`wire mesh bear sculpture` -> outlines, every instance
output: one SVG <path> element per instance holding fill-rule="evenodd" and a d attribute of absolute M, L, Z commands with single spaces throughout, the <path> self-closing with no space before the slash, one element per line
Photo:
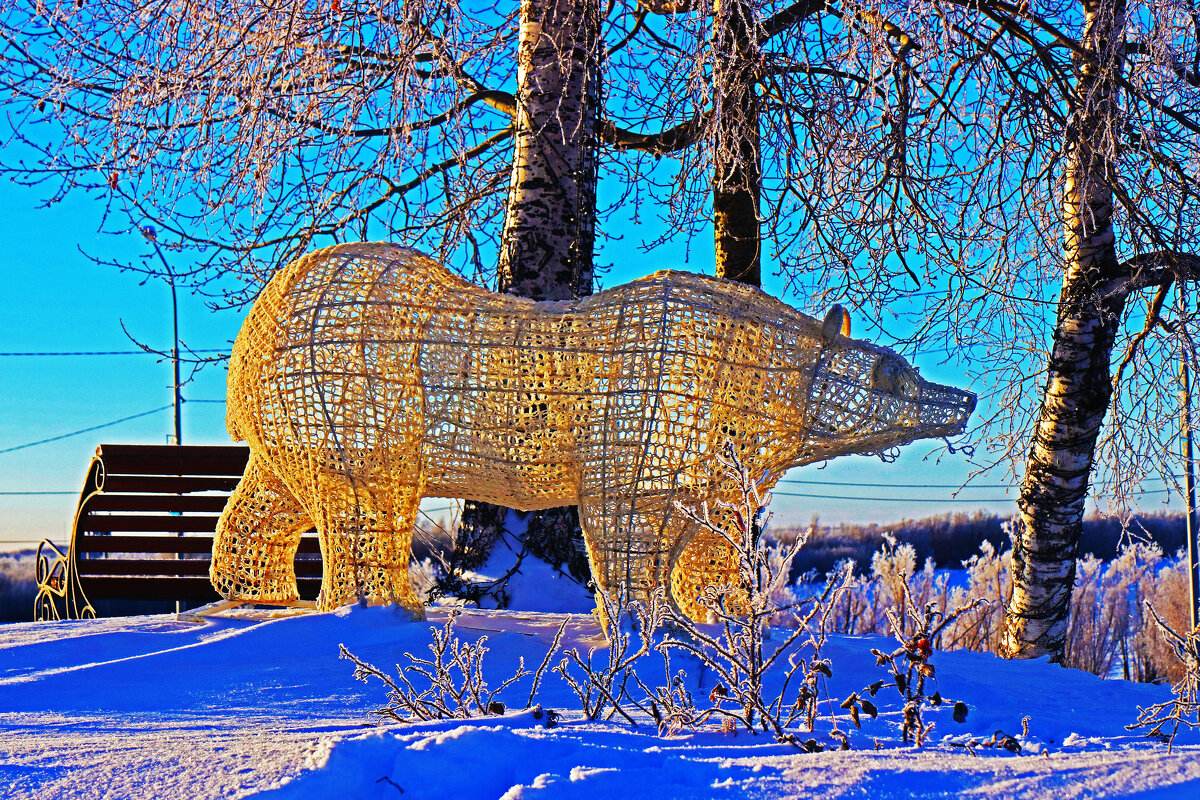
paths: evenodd
<path fill-rule="evenodd" d="M 840 308 L 823 325 L 750 286 L 669 270 L 572 302 L 536 302 L 480 289 L 419 252 L 381 243 L 342 244 L 306 255 L 280 271 L 259 295 L 235 343 L 229 365 L 227 425 L 231 436 L 250 444 L 250 464 L 218 523 L 211 570 L 213 586 L 227 599 L 283 603 L 297 598 L 293 562 L 300 533 L 316 525 L 325 569 L 317 607 L 328 609 L 363 598 L 387 600 L 422 614 L 408 576 L 412 532 L 422 497 L 468 498 L 525 510 L 577 504 L 597 586 L 643 599 L 662 586 L 685 614 L 703 619 L 697 598 L 704 587 L 724 584 L 737 568 L 725 543 L 699 531 L 676 506 L 729 499 L 716 455 L 730 442 L 755 478 L 771 483 L 790 467 L 962 432 L 976 400 L 970 393 L 926 382 L 894 351 L 842 335 Z"/>

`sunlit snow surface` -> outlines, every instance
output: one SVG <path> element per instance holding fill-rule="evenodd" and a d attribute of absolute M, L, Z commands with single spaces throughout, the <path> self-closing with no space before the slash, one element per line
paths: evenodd
<path fill-rule="evenodd" d="M 525 711 L 463 723 L 375 726 L 366 713 L 386 701 L 382 685 L 355 682 L 350 662 L 338 659 L 338 643 L 380 668 L 393 669 L 405 652 L 426 653 L 430 626 L 444 620 L 445 610 L 432 610 L 430 622 L 413 623 L 388 608 L 354 609 L 269 620 L 221 619 L 189 624 L 168 616 L 0 626 L 0 796 L 24 798 L 191 798 L 255 796 L 294 798 L 521 798 L 1048 797 L 1200 797 L 1200 745 L 1193 736 L 1173 751 L 1124 730 L 1142 705 L 1167 698 L 1166 688 L 1107 681 L 1039 662 L 1013 663 L 973 653 L 936 653 L 934 659 L 942 695 L 967 702 L 971 709 L 965 724 L 954 723 L 948 707 L 931 713 L 936 725 L 929 745 L 917 751 L 899 741 L 900 704 L 883 692 L 877 698 L 882 715 L 856 731 L 846 716 L 838 724 L 849 731 L 852 751 L 803 754 L 760 735 L 727 736 L 714 729 L 661 739 L 648 719 L 631 725 L 580 721 L 569 689 L 556 675 L 547 675 L 540 696 L 542 704 L 565 712 L 563 724 L 549 730 Z M 470 611 L 458 623 L 462 638 L 488 637 L 487 677 L 496 684 L 512 673 L 521 655 L 532 669 L 540 662 L 563 614 Z M 825 650 L 834 667 L 828 690 L 837 700 L 883 676 L 869 650 L 891 644 L 877 637 L 833 637 Z M 1022 739 L 1022 756 L 982 749 L 974 757 L 950 742 L 988 738 L 997 728 Z M 571 616 L 565 646 L 602 646 L 590 616 Z M 698 697 L 707 697 L 712 679 L 692 663 L 676 661 L 688 670 Z M 662 682 L 662 664 L 652 654 L 638 670 L 646 682 Z M 526 681 L 505 693 L 509 707 L 522 707 L 530 689 Z M 1031 716 L 1028 739 L 1019 736 L 1024 715 Z"/>

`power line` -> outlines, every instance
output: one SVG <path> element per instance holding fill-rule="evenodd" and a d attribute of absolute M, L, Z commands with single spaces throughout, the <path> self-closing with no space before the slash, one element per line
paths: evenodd
<path fill-rule="evenodd" d="M 875 483 L 828 481 L 821 481 L 783 478 L 776 482 L 780 484 L 800 484 L 830 486 L 866 487 L 877 488 L 942 488 L 966 490 L 987 488 L 994 489 L 1017 489 L 1017 485 L 1009 484 L 981 484 L 965 485 L 960 483 L 952 484 L 917 484 L 895 483 Z M 1165 482 L 1160 478 L 1147 478 L 1142 482 Z M 1152 492 L 1141 492 L 1138 494 L 1144 494 Z"/>
<path fill-rule="evenodd" d="M 827 495 L 803 493 L 772 491 L 772 496 L 801 497 L 828 500 L 848 500 L 890 502 L 949 502 L 966 504 L 977 503 L 1010 502 L 1016 498 L 934 498 L 912 497 L 874 497 Z M 789 481 L 785 480 L 778 483 L 803 483 L 839 486 L 859 486 L 881 488 L 959 488 L 955 484 L 854 484 L 838 482 L 801 481 Z M 31 490 L 27 491 L 0 491 L 1 496 L 76 495 L 75 491 L 54 491 Z M 1174 491 L 1167 489 L 1139 491 L 1138 496 L 1147 495 L 1170 494 Z M 429 513 L 454 510 L 454 505 L 425 510 Z M 987 485 L 993 488 L 1010 488 L 1002 485 Z"/>
<path fill-rule="evenodd" d="M 821 481 L 794 479 L 781 479 L 776 483 L 783 484 L 801 484 L 831 486 L 859 486 L 875 488 L 940 488 L 963 489 L 1011 489 L 1015 487 L 1010 484 L 979 484 L 971 486 L 965 486 L 961 484 L 914 484 L 892 483 L 871 483 L 853 482 Z"/>
<path fill-rule="evenodd" d="M 970 504 L 975 503 L 1004 503 L 1013 502 L 1017 499 L 1013 497 L 997 498 L 932 498 L 910 497 L 873 497 L 825 495 L 771 491 L 772 496 L 798 497 L 827 500 L 838 500 L 884 502 L 942 503 Z M 1138 492 L 1139 496 L 1148 495 L 1171 494 L 1174 490 L 1164 489 Z M 859 484 L 865 486 L 869 484 Z"/>
<path fill-rule="evenodd" d="M 127 351 L 87 351 L 65 352 L 0 352 L 0 357 L 35 357 L 58 356 L 117 356 L 146 354 L 145 351 L 137 350 L 129 350 Z"/>
<path fill-rule="evenodd" d="M 0 450 L 0 454 L 4 454 L 68 438 L 115 425 L 170 409 L 173 405 L 168 405 L 108 422 L 48 438 L 11 447 Z"/>
<path fill-rule="evenodd" d="M 0 450 L 0 455 L 68 438 L 119 424 L 128 421 L 153 414 L 174 407 L 169 405 L 119 419 L 53 437 L 7 448 Z M 184 403 L 225 403 L 225 400 L 207 399 L 185 400 Z M 56 494 L 60 492 L 0 492 L 0 495 L 5 494 Z"/>
<path fill-rule="evenodd" d="M 0 357 L 79 357 L 104 356 L 153 355 L 163 357 L 164 354 L 143 350 L 115 350 L 113 351 L 33 351 L 11 352 L 0 352 Z M 211 353 L 228 354 L 228 349 L 213 348 L 208 349 L 187 350 L 183 352 L 200 353 Z"/>
<path fill-rule="evenodd" d="M 926 503 L 934 502 L 967 504 L 972 503 L 1001 503 L 1013 502 L 1016 498 L 974 498 L 966 499 L 944 498 L 920 498 L 837 496 L 784 492 L 772 492 L 773 496 L 799 497 L 829 500 L 843 500 L 881 502 L 903 502 Z"/>

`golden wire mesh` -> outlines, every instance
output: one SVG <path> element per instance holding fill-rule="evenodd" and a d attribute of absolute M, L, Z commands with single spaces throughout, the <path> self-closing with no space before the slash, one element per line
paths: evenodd
<path fill-rule="evenodd" d="M 573 302 L 538 302 L 484 291 L 418 252 L 380 243 L 340 245 L 306 255 L 278 273 L 253 306 L 234 345 L 228 376 L 228 429 L 235 440 L 246 440 L 251 450 L 249 466 L 218 524 L 211 575 L 215 588 L 228 599 L 283 601 L 296 597 L 292 562 L 299 533 L 312 523 L 319 532 L 325 568 L 318 607 L 327 609 L 364 597 L 397 602 L 420 614 L 407 574 L 412 529 L 422 497 L 468 498 L 526 510 L 578 504 L 594 578 L 606 590 L 625 586 L 636 599 L 669 584 L 674 601 L 694 619 L 705 612 L 694 602 L 702 586 L 724 584 L 734 568 L 722 544 L 700 535 L 675 506 L 729 498 L 716 455 L 728 441 L 766 489 L 787 468 L 850 453 L 876 452 L 920 438 L 960 433 L 975 403 L 971 394 L 925 382 L 895 352 L 840 334 L 841 310 L 825 326 L 750 286 L 668 270 Z"/>

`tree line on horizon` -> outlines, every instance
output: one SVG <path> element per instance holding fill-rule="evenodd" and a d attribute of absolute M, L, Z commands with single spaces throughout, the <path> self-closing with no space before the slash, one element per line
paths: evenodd
<path fill-rule="evenodd" d="M 812 572 L 822 577 L 844 560 L 851 560 L 860 574 L 869 572 L 874 555 L 880 551 L 890 535 L 898 543 L 914 546 L 918 568 L 930 559 L 938 569 L 957 569 L 980 552 L 981 545 L 988 541 L 996 553 L 1012 548 L 1013 516 L 984 511 L 971 512 L 952 512 L 886 523 L 847 523 L 822 524 L 817 517 L 807 526 L 768 526 L 766 536 L 773 541 L 786 543 L 811 530 L 808 540 L 792 562 L 793 579 Z M 1119 557 L 1124 547 L 1135 543 L 1156 544 L 1164 554 L 1171 556 L 1186 548 L 1186 515 L 1179 512 L 1158 511 L 1135 514 L 1127 517 L 1101 514 L 1093 510 L 1084 520 L 1078 548 L 1080 556 L 1090 555 L 1107 562 Z"/>

